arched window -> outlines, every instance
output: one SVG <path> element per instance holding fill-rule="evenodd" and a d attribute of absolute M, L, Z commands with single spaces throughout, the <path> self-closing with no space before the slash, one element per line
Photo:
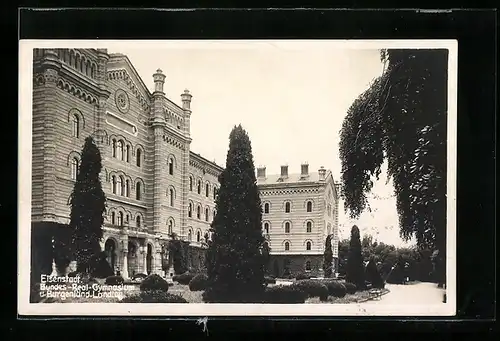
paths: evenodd
<path fill-rule="evenodd" d="M 192 203 L 189 203 L 188 210 L 188 217 L 192 217 Z"/>
<path fill-rule="evenodd" d="M 269 223 L 266 222 L 264 225 L 264 229 L 266 234 L 269 234 Z"/>
<path fill-rule="evenodd" d="M 124 191 L 123 189 L 124 185 L 123 183 L 123 179 L 120 175 L 117 179 L 117 186 L 118 194 L 123 196 L 124 195 Z"/>
<path fill-rule="evenodd" d="M 307 233 L 311 233 L 312 231 L 312 224 L 309 220 L 306 224 L 306 231 Z"/>
<path fill-rule="evenodd" d="M 311 263 L 310 261 L 306 261 L 305 268 L 306 271 L 311 271 Z"/>
<path fill-rule="evenodd" d="M 290 222 L 286 222 L 285 225 L 285 233 L 290 233 Z"/>
<path fill-rule="evenodd" d="M 130 183 L 128 179 L 124 182 L 126 183 L 125 188 L 125 196 L 128 197 L 130 196 Z"/>
<path fill-rule="evenodd" d="M 169 174 L 172 175 L 173 175 L 174 171 L 174 162 L 173 158 L 170 158 L 169 161 L 169 166 L 168 164 L 169 170 Z"/>
<path fill-rule="evenodd" d="M 141 167 L 141 155 L 142 153 L 140 149 L 138 149 L 136 153 L 136 163 L 137 167 Z"/>
<path fill-rule="evenodd" d="M 197 206 L 197 219 L 201 219 L 201 207 L 199 206 Z"/>
<path fill-rule="evenodd" d="M 193 191 L 193 178 L 191 177 L 189 177 L 189 190 L 192 191 Z"/>
<path fill-rule="evenodd" d="M 197 237 L 196 235 L 197 241 L 198 242 L 202 241 L 201 240 L 201 231 L 197 231 Z"/>
<path fill-rule="evenodd" d="M 168 234 L 172 234 L 173 232 L 173 221 L 171 220 L 169 220 L 168 225 Z"/>
<path fill-rule="evenodd" d="M 119 212 L 118 215 L 118 224 L 116 225 L 120 226 L 123 226 L 123 212 Z"/>
<path fill-rule="evenodd" d="M 289 251 L 290 249 L 290 243 L 289 242 L 285 242 L 284 247 L 285 247 L 285 251 Z"/>
<path fill-rule="evenodd" d="M 311 250 L 311 243 L 312 242 L 308 241 L 306 243 L 306 250 L 309 251 Z"/>
<path fill-rule="evenodd" d="M 113 194 L 117 194 L 117 183 L 116 178 L 113 174 L 112 179 L 112 192 Z"/>
<path fill-rule="evenodd" d="M 141 184 L 139 181 L 136 185 L 136 200 L 141 200 Z"/>
<path fill-rule="evenodd" d="M 116 216 L 115 212 L 112 212 L 111 215 L 111 224 L 114 225 L 115 225 L 115 222 Z"/>
<path fill-rule="evenodd" d="M 141 216 L 138 215 L 136 218 L 136 227 L 139 228 L 141 227 Z"/>
<path fill-rule="evenodd" d="M 209 197 L 209 184 L 207 183 L 205 187 L 206 197 Z"/>
<path fill-rule="evenodd" d="M 174 205 L 174 190 L 172 188 L 169 190 L 170 206 L 173 207 Z"/>
<path fill-rule="evenodd" d="M 79 134 L 80 132 L 79 128 L 80 128 L 79 122 L 79 118 L 77 115 L 73 115 L 72 122 L 72 136 L 78 138 L 79 138 Z"/>
<path fill-rule="evenodd" d="M 128 144 L 126 147 L 126 154 L 125 152 L 126 159 L 125 157 L 126 161 L 126 162 L 130 162 L 130 147 Z"/>
<path fill-rule="evenodd" d="M 264 213 L 267 214 L 269 213 L 269 209 L 270 207 L 269 203 L 265 203 L 264 208 Z"/>
<path fill-rule="evenodd" d="M 188 241 L 192 241 L 192 232 L 190 228 L 188 231 Z"/>
<path fill-rule="evenodd" d="M 208 223 L 209 219 L 209 210 L 207 207 L 205 210 L 205 219 Z"/>
<path fill-rule="evenodd" d="M 122 141 L 118 141 L 117 144 L 117 157 L 121 160 L 123 160 L 123 153 L 124 151 L 123 147 L 123 143 Z"/>
<path fill-rule="evenodd" d="M 78 170 L 79 166 L 79 162 L 77 158 L 73 158 L 71 162 L 71 178 L 72 180 L 76 180 L 77 178 Z"/>
<path fill-rule="evenodd" d="M 201 182 L 199 179 L 197 185 L 197 190 L 198 194 L 201 194 Z"/>
<path fill-rule="evenodd" d="M 215 219 L 216 215 L 216 211 L 214 208 L 213 215 L 213 221 Z"/>
<path fill-rule="evenodd" d="M 213 198 L 215 201 L 218 193 L 218 191 L 217 187 L 214 187 L 213 192 Z"/>
<path fill-rule="evenodd" d="M 290 213 L 291 207 L 290 203 L 288 202 L 286 202 L 285 205 L 285 213 Z"/>
<path fill-rule="evenodd" d="M 306 205 L 307 207 L 307 212 L 312 212 L 312 202 L 310 201 L 308 201 Z"/>

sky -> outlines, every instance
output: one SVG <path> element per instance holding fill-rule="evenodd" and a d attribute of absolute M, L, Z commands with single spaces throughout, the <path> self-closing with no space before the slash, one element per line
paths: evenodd
<path fill-rule="evenodd" d="M 152 76 L 159 67 L 166 76 L 164 91 L 169 99 L 180 105 L 180 94 L 187 88 L 192 94 L 191 135 L 192 139 L 191 150 L 224 167 L 229 143 L 229 133 L 235 125 L 241 124 L 251 138 L 255 166 L 265 166 L 268 174 L 280 172 L 280 165 L 289 165 L 289 173 L 300 172 L 300 164 L 308 161 L 310 171 L 316 171 L 322 166 L 331 170 L 336 181 L 340 181 L 339 134 L 346 113 L 352 103 L 383 70 L 378 49 L 347 48 L 325 43 L 306 44 L 300 43 L 228 43 L 200 42 L 187 45 L 166 42 L 156 47 L 126 44 L 122 46 L 114 44 L 108 53 L 121 53 L 127 55 L 146 85 L 152 90 L 154 85 Z M 348 238 L 353 224 L 357 224 L 363 234 L 372 234 L 378 241 L 400 246 L 408 245 L 400 239 L 395 201 L 392 183 L 387 181 L 385 164 L 380 180 L 376 181 L 369 202 L 373 212 L 366 212 L 357 220 L 347 219 L 342 201 L 339 206 L 339 221 L 341 238 Z"/>

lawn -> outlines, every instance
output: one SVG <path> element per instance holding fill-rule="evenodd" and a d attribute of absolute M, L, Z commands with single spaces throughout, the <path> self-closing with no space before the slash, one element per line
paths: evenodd
<path fill-rule="evenodd" d="M 321 302 L 318 297 L 310 298 L 306 300 L 306 303 L 311 304 L 323 304 L 327 303 L 336 304 L 344 304 L 357 303 L 367 299 L 371 297 L 368 290 L 360 291 L 353 294 L 347 294 L 341 298 L 329 296 L 327 302 Z M 388 292 L 388 289 L 383 289 L 383 293 Z"/>

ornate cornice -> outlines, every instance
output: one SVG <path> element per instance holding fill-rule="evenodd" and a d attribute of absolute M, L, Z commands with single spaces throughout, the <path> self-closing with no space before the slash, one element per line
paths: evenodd
<path fill-rule="evenodd" d="M 219 175 L 224 169 L 214 163 L 209 161 L 197 154 L 193 152 L 190 152 L 190 154 L 189 165 L 203 171 L 216 177 L 220 176 Z"/>
<path fill-rule="evenodd" d="M 107 70 L 107 81 L 114 80 L 123 80 L 128 86 L 132 93 L 137 99 L 139 103 L 144 111 L 150 111 L 150 101 L 149 94 L 147 94 L 147 97 L 143 95 L 142 91 L 140 89 L 136 84 L 126 68 L 118 68 L 120 69 Z"/>
<path fill-rule="evenodd" d="M 98 104 L 98 98 L 89 92 L 88 92 L 82 87 L 77 86 L 70 82 L 63 79 L 64 78 L 59 78 L 57 81 L 57 87 L 90 104 Z"/>
<path fill-rule="evenodd" d="M 265 188 L 265 189 L 261 188 L 261 186 L 258 186 L 260 191 L 260 194 L 263 196 L 285 195 L 301 194 L 314 193 L 319 193 L 320 189 L 320 186 L 315 187 L 289 188 L 283 188 L 269 189 Z"/>

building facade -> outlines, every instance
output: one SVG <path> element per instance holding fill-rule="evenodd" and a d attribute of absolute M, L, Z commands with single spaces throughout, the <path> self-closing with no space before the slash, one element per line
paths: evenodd
<path fill-rule="evenodd" d="M 191 95 L 187 89 L 180 97 L 181 105 L 176 104 L 165 95 L 163 88 L 166 77 L 160 69 L 153 75 L 154 91 L 150 92 L 125 54 L 108 54 L 107 49 L 39 49 L 33 51 L 32 180 L 32 228 L 41 228 L 48 223 L 69 224 L 70 209 L 69 200 L 79 166 L 81 152 L 85 138 L 92 134 L 101 153 L 103 166 L 101 181 L 107 200 L 102 247 L 108 254 L 109 263 L 126 278 L 136 273 L 168 273 L 166 245 L 172 233 L 189 242 L 192 250 L 189 261 L 191 267 L 200 267 L 203 262 L 203 241 L 215 214 L 215 200 L 219 184 L 217 179 L 223 168 L 193 152 L 190 147 Z M 312 200 L 315 211 L 307 212 L 312 223 L 311 233 L 296 237 L 274 230 L 281 219 L 290 219 L 295 230 L 304 214 L 299 216 L 267 213 L 263 217 L 270 223 L 269 232 L 272 255 L 278 257 L 301 252 L 299 238 L 308 237 L 306 257 L 319 255 L 325 244 L 319 241 L 327 234 L 336 231 L 337 221 L 328 216 L 322 196 L 332 195 L 331 205 L 335 206 L 336 191 L 330 172 L 320 171 L 324 178 L 294 184 L 289 181 L 274 184 L 262 178 L 262 198 L 276 209 L 281 199 L 290 201 L 296 209 L 303 197 Z M 289 250 L 280 249 L 278 245 L 280 238 L 289 240 Z M 286 186 L 287 193 L 276 194 L 280 185 Z M 289 189 L 298 187 L 307 192 L 294 192 Z"/>

